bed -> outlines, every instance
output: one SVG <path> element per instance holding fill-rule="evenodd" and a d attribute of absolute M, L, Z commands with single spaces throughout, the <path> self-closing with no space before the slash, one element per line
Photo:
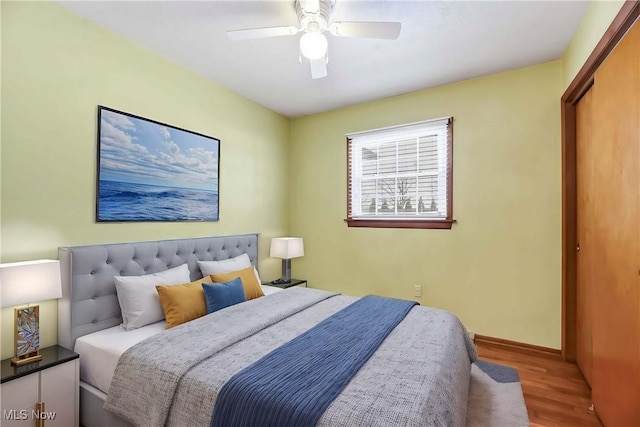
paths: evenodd
<path fill-rule="evenodd" d="M 59 344 L 80 353 L 80 421 L 85 427 L 147 425 L 210 426 L 221 389 L 242 373 L 333 317 L 355 306 L 361 299 L 316 289 L 294 288 L 279 292 L 266 288 L 265 296 L 229 307 L 167 330 L 163 320 L 128 332 L 121 328 L 122 318 L 113 276 L 141 276 L 171 269 L 186 263 L 191 281 L 203 277 L 197 261 L 220 261 L 247 254 L 252 264 L 257 266 L 258 234 L 59 248 L 64 296 L 59 302 Z M 328 405 L 317 422 L 317 426 L 465 425 L 471 364 L 475 357 L 475 350 L 459 320 L 447 311 L 418 306 L 408 309 L 407 314 Z M 295 370 L 303 356 L 287 362 L 287 369 Z"/>

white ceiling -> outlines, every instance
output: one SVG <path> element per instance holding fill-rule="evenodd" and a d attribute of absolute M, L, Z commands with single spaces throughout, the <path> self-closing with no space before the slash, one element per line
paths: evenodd
<path fill-rule="evenodd" d="M 561 58 L 589 3 L 582 1 L 470 1 L 337 0 L 332 16 L 334 21 L 395 21 L 403 23 L 398 40 L 382 40 L 329 37 L 328 78 L 312 80 L 308 64 L 298 62 L 298 40 L 301 35 L 242 41 L 227 40 L 225 30 L 298 24 L 292 1 L 237 1 L 57 1 L 61 5 L 150 49 L 238 93 L 288 117 L 297 117 L 507 70 L 528 66 Z"/>

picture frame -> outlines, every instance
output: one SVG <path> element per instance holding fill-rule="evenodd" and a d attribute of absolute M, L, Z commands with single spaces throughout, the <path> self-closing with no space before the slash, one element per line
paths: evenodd
<path fill-rule="evenodd" d="M 219 175 L 220 139 L 103 106 L 98 106 L 98 146 L 96 202 L 96 222 L 219 221 Z"/>

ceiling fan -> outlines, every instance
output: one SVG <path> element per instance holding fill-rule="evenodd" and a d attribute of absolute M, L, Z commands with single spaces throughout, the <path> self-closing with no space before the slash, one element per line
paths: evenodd
<path fill-rule="evenodd" d="M 332 36 L 343 37 L 354 37 L 388 39 L 397 39 L 402 25 L 398 22 L 356 22 L 352 21 L 330 22 L 331 12 L 336 0 L 295 0 L 294 5 L 298 18 L 300 26 L 286 26 L 233 30 L 227 31 L 228 38 L 232 40 L 244 40 L 270 37 L 295 35 L 301 32 L 303 33 L 300 39 L 300 62 L 303 56 L 309 60 L 312 78 L 316 79 L 326 77 L 328 57 L 327 53 L 328 45 L 327 39 L 324 33 L 328 31 Z"/>

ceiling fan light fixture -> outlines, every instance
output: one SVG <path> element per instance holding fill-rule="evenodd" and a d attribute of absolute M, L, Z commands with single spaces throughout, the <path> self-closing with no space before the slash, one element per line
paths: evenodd
<path fill-rule="evenodd" d="M 232 40 L 244 40 L 293 35 L 300 33 L 298 59 L 301 64 L 303 56 L 308 60 L 313 80 L 327 77 L 328 49 L 328 41 L 325 35 L 327 31 L 337 37 L 371 38 L 393 40 L 397 39 L 401 30 L 401 22 L 345 21 L 334 22 L 330 16 L 337 0 L 293 0 L 293 4 L 300 26 L 287 26 L 241 29 L 227 31 L 227 36 Z"/>
<path fill-rule="evenodd" d="M 321 32 L 305 32 L 300 39 L 300 50 L 303 56 L 309 59 L 318 59 L 323 57 L 326 55 L 328 47 L 328 43 L 326 38 Z"/>

